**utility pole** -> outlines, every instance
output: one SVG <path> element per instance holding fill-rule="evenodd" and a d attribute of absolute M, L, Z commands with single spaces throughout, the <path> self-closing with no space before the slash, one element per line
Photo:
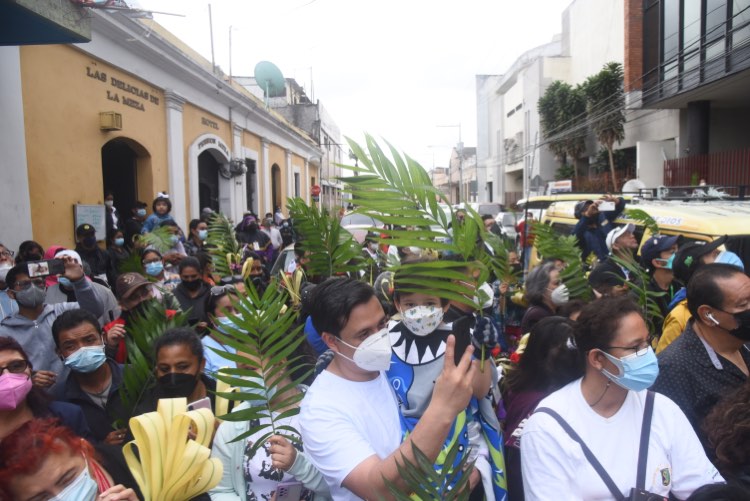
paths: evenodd
<path fill-rule="evenodd" d="M 463 145 L 461 131 L 461 124 L 459 123 L 455 125 L 437 125 L 437 127 L 444 128 L 458 128 L 458 142 L 456 146 L 456 150 L 458 154 L 459 160 L 459 184 L 458 199 L 458 203 L 460 203 L 464 200 L 463 191 L 464 193 L 463 180 Z"/>

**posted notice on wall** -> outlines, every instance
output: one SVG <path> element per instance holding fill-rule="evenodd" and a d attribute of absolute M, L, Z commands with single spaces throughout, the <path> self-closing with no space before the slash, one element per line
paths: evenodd
<path fill-rule="evenodd" d="M 79 225 L 87 223 L 95 228 L 97 240 L 106 240 L 106 214 L 104 205 L 96 205 L 76 204 L 74 207 L 74 224 L 73 233 Z"/>

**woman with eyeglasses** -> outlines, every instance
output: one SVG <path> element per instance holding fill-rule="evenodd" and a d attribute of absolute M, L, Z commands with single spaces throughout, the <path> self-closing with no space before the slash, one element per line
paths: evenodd
<path fill-rule="evenodd" d="M 658 363 L 651 346 L 651 338 L 639 306 L 627 297 L 608 297 L 585 305 L 574 327 L 574 339 L 581 358 L 580 377 L 543 399 L 526 423 L 521 436 L 521 458 L 525 499 L 530 500 L 655 499 L 649 496 L 687 498 L 693 491 L 706 484 L 724 481 L 707 457 L 689 422 L 678 406 L 665 396 L 647 391 L 658 375 Z"/>
<path fill-rule="evenodd" d="M 0 448 L 0 499 L 31 501 L 139 501 L 135 482 L 126 465 L 121 452 L 109 446 L 94 446 L 54 420 L 48 419 L 32 419 L 4 439 Z"/>
<path fill-rule="evenodd" d="M 143 249 L 141 256 L 141 261 L 145 275 L 151 280 L 155 282 L 155 284 L 159 289 L 167 291 L 172 291 L 180 281 L 179 275 L 165 270 L 162 254 L 155 249 L 151 248 Z"/>
<path fill-rule="evenodd" d="M 55 417 L 81 437 L 91 438 L 91 432 L 81 409 L 76 405 L 64 402 L 53 401 L 51 396 L 39 387 L 32 384 L 33 367 L 26 354 L 18 342 L 9 337 L 0 336 L 0 442 L 25 423 L 35 418 Z"/>

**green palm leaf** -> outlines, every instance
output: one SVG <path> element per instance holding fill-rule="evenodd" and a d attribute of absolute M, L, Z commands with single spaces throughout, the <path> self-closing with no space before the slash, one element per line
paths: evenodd
<path fill-rule="evenodd" d="M 168 329 L 187 325 L 188 312 L 178 312 L 169 318 L 163 305 L 156 301 L 149 301 L 140 314 L 131 315 L 128 320 L 125 339 L 127 350 L 127 363 L 124 368 L 123 377 L 123 383 L 119 390 L 124 412 L 123 419 L 127 420 L 132 417 L 146 390 L 150 388 L 154 382 L 155 355 L 153 351 L 153 342 Z"/>
<path fill-rule="evenodd" d="M 632 208 L 626 208 L 624 212 L 625 212 L 626 217 L 640 223 L 648 229 L 652 234 L 656 234 L 660 233 L 660 230 L 658 224 L 654 218 L 642 209 Z"/>
<path fill-rule="evenodd" d="M 648 290 L 647 285 L 650 281 L 650 277 L 646 271 L 633 261 L 620 258 L 612 255 L 612 259 L 620 266 L 627 269 L 631 278 L 627 283 L 630 293 L 635 299 L 640 306 L 647 323 L 649 331 L 652 335 L 658 336 L 662 333 L 655 328 L 655 321 L 659 321 L 663 320 L 663 316 L 659 307 L 655 299 L 664 296 L 667 292 L 657 292 Z"/>
<path fill-rule="evenodd" d="M 246 406 L 219 417 L 228 421 L 249 421 L 251 425 L 248 431 L 234 438 L 240 440 L 261 432 L 261 437 L 252 444 L 255 451 L 262 446 L 271 435 L 280 434 L 293 441 L 297 440 L 298 431 L 282 422 L 299 412 L 298 404 L 304 395 L 295 389 L 312 374 L 312 369 L 303 365 L 303 370 L 298 370 L 302 360 L 296 353 L 306 338 L 300 334 L 302 326 L 296 326 L 296 311 L 285 306 L 289 296 L 274 278 L 261 297 L 251 284 L 247 284 L 247 293 L 234 303 L 243 316 L 229 315 L 236 326 L 223 332 L 213 331 L 213 335 L 224 345 L 235 349 L 237 353 L 233 354 L 222 350 L 214 350 L 223 357 L 238 364 L 238 368 L 222 369 L 215 377 L 239 390 L 235 392 L 217 392 L 219 396 L 238 402 L 246 402 Z"/>
<path fill-rule="evenodd" d="M 209 222 L 208 235 L 206 242 L 206 246 L 209 250 L 215 272 L 223 277 L 237 274 L 240 272 L 239 267 L 239 255 L 241 251 L 241 247 L 236 239 L 234 228 L 231 221 L 224 214 L 219 213 L 213 215 Z"/>
<path fill-rule="evenodd" d="M 573 235 L 565 236 L 556 234 L 552 227 L 538 222 L 533 222 L 531 228 L 535 236 L 534 243 L 538 253 L 545 259 L 549 258 L 560 259 L 567 264 L 560 274 L 560 279 L 568 289 L 570 299 L 581 299 L 587 302 L 591 297 L 592 293 L 584 272 L 581 257 L 581 250 L 577 243 L 577 238 Z"/>

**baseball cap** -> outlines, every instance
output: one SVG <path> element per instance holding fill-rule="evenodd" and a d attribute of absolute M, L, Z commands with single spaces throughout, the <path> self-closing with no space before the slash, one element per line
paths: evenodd
<path fill-rule="evenodd" d="M 126 299 L 137 289 L 151 283 L 143 276 L 136 272 L 129 272 L 119 275 L 116 281 L 116 293 L 118 298 L 122 299 Z"/>
<path fill-rule="evenodd" d="M 651 261 L 658 258 L 660 253 L 670 248 L 676 244 L 680 236 L 674 236 L 657 234 L 651 236 L 643 245 L 641 249 L 641 261 L 645 267 L 650 268 L 651 266 Z"/>
<path fill-rule="evenodd" d="M 79 225 L 76 229 L 76 236 L 79 237 L 84 236 L 91 235 L 95 234 L 95 228 L 91 225 L 87 223 L 86 223 Z"/>
<path fill-rule="evenodd" d="M 574 215 L 576 219 L 580 219 L 582 217 L 582 213 L 587 209 L 589 205 L 593 204 L 595 202 L 592 200 L 587 200 L 579 202 L 575 205 L 574 211 Z"/>
<path fill-rule="evenodd" d="M 612 247 L 614 243 L 619 237 L 628 232 L 633 233 L 635 229 L 635 225 L 631 223 L 627 224 L 627 225 L 615 228 L 608 233 L 605 241 L 607 248 L 611 253 Z"/>
<path fill-rule="evenodd" d="M 700 259 L 706 255 L 709 254 L 725 243 L 728 237 L 725 235 L 709 243 L 697 242 L 688 243 L 679 248 L 675 256 L 673 263 L 673 270 L 675 277 L 687 285 L 692 275 L 701 264 Z"/>

